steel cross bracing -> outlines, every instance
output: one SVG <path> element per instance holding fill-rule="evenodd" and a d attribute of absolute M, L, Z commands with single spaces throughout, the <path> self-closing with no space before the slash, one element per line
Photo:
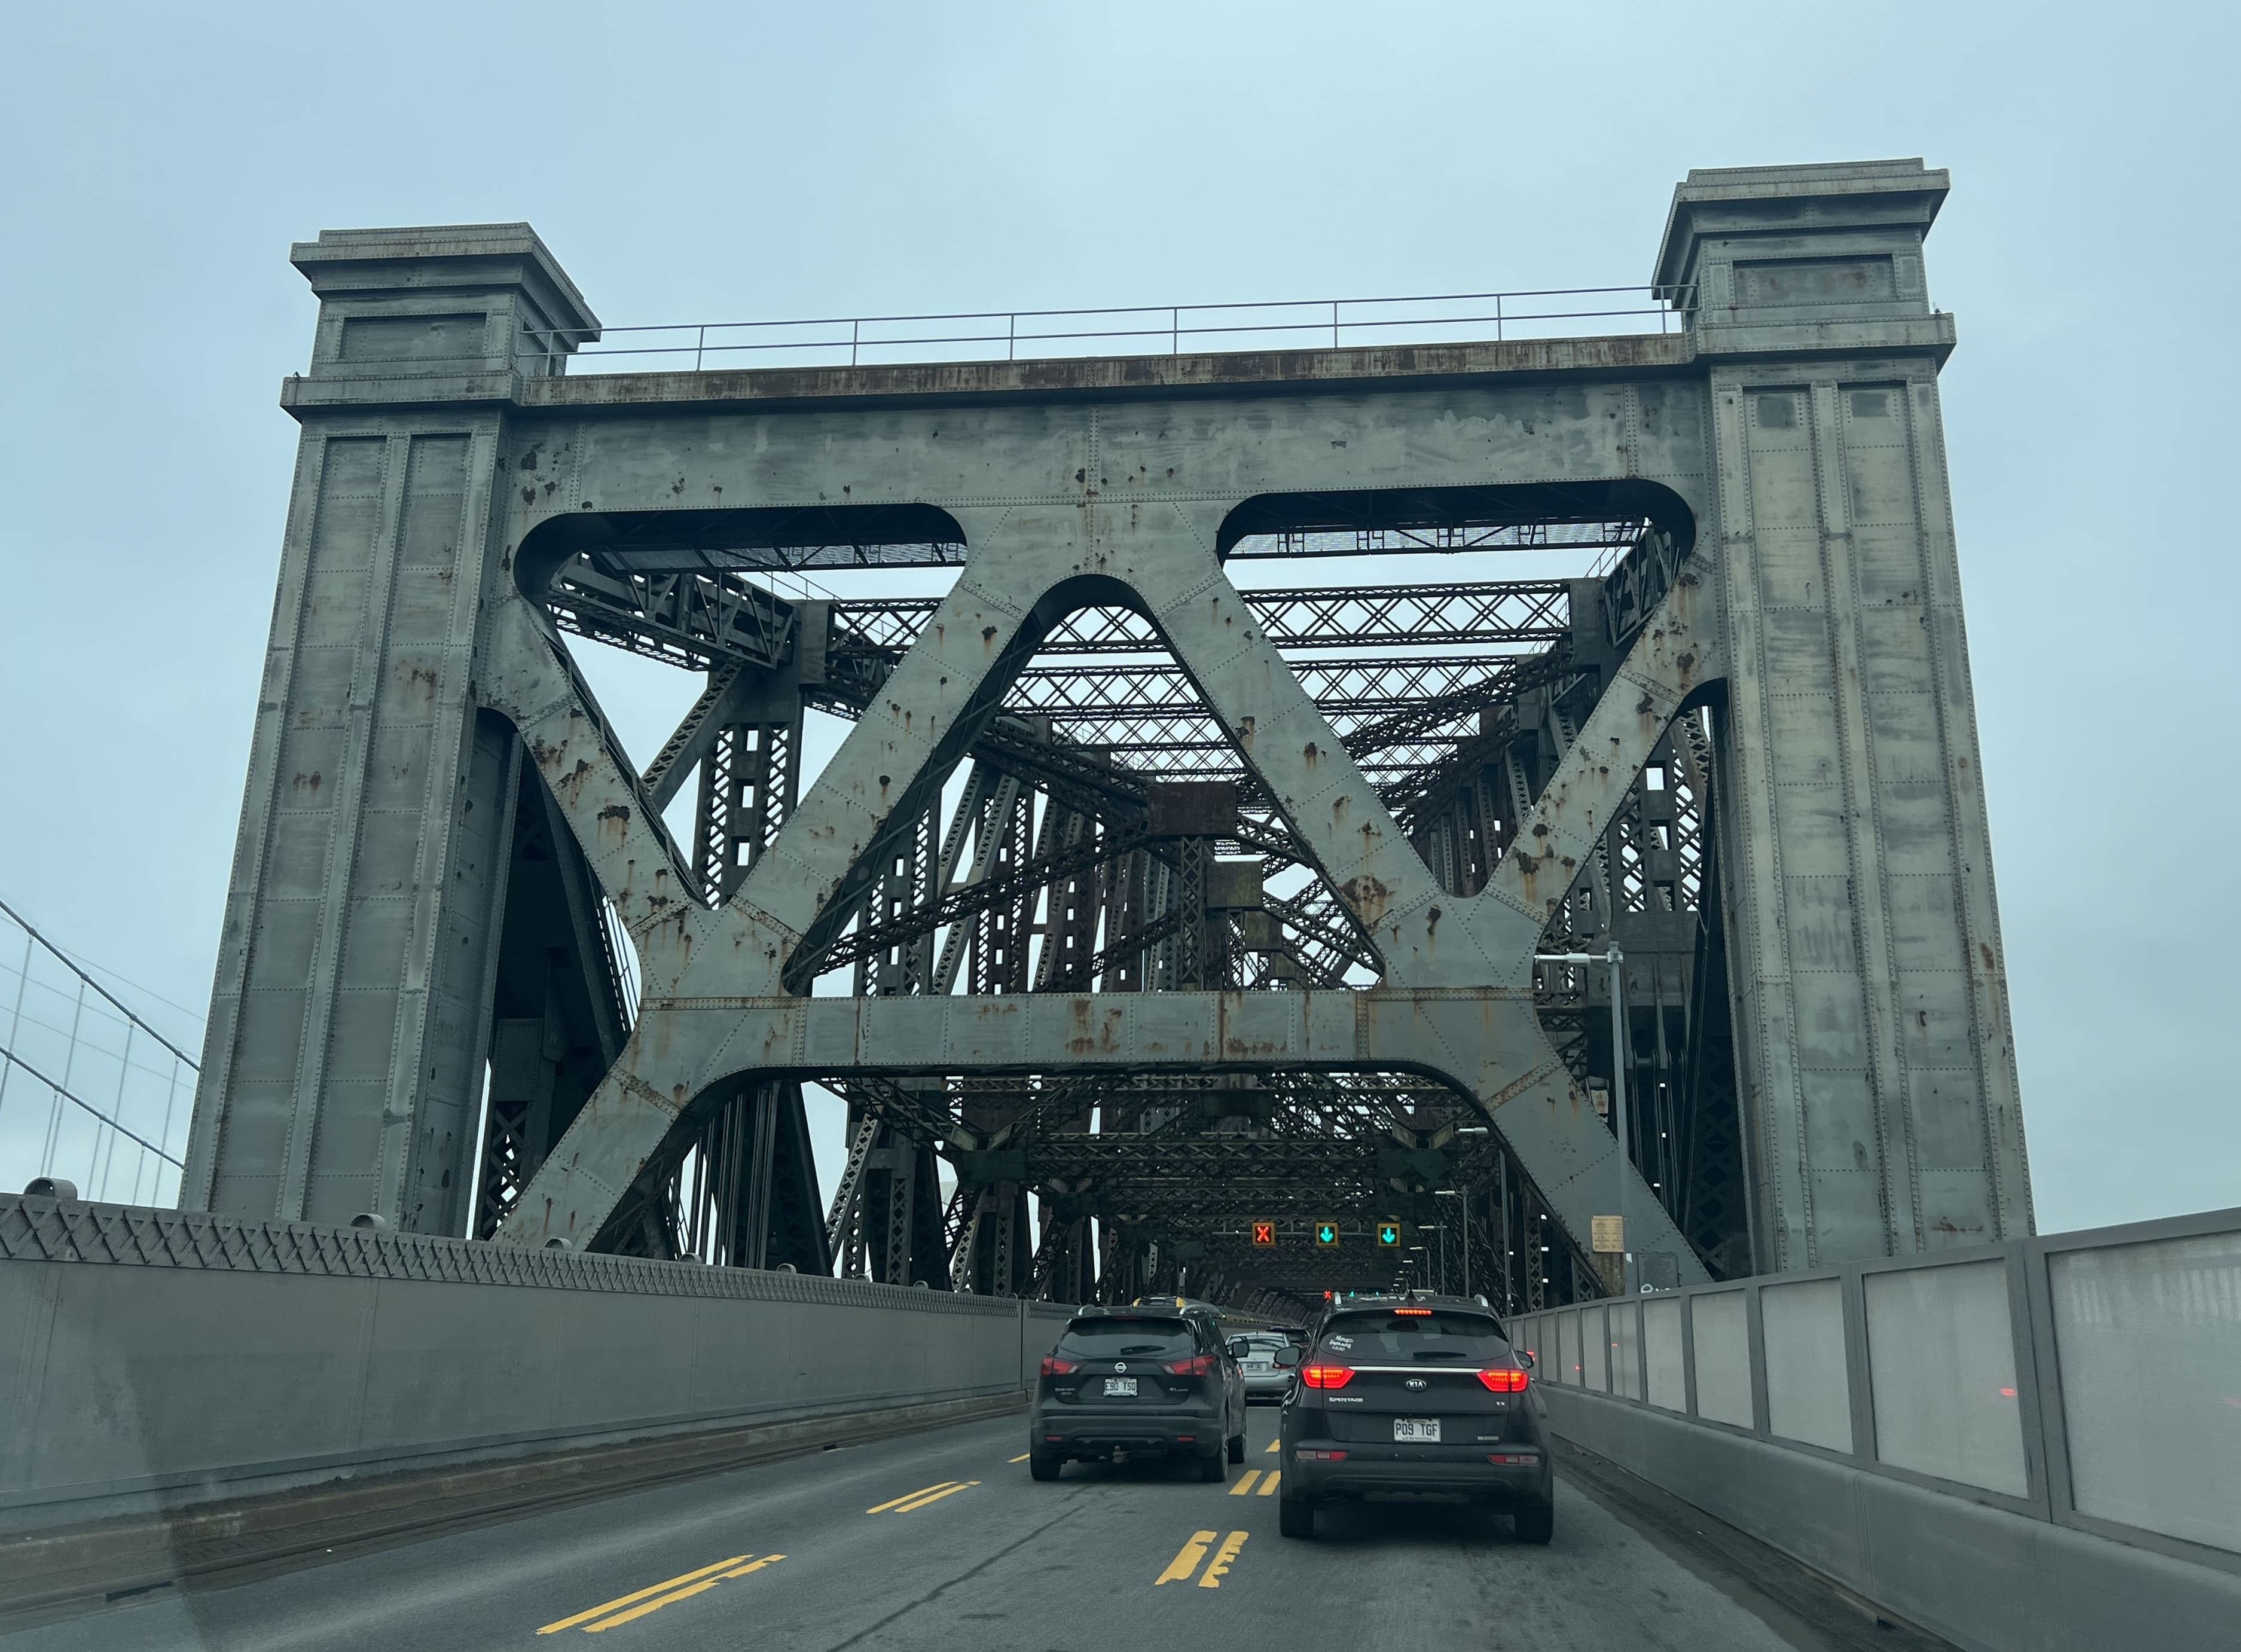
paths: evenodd
<path fill-rule="evenodd" d="M 1471 1287 L 1526 1308 L 1602 1287 L 1588 1226 L 1625 1196 L 1642 1276 L 1732 1274 L 1989 1239 L 2030 1224 L 1935 385 L 1952 321 L 1926 302 L 1920 242 L 1945 185 L 1914 162 L 1696 175 L 1676 197 L 1659 279 L 1707 293 L 1682 335 L 1207 357 L 570 378 L 564 358 L 393 371 L 366 354 L 374 318 L 425 330 L 434 290 L 491 310 L 487 338 L 597 331 L 547 252 L 519 228 L 336 233 L 297 253 L 328 304 L 311 370 L 287 391 L 305 434 L 184 1197 L 285 1221 L 375 1212 L 401 1228 L 842 1272 L 938 1289 L 1109 1298 L 1164 1287 L 1268 1303 L 1382 1276 Z M 704 674 L 684 723 L 633 762 L 567 650 L 586 638 Z M 1308 1220 L 1403 1223 L 1402 1255 L 1239 1247 L 1249 1219 Z M 1241 592 L 1232 576 L 1288 558 L 1406 555 L 1421 579 Z M 953 568 L 940 599 L 778 592 L 773 574 Z M 1567 547 L 1576 579 L 1488 579 L 1443 555 Z M 800 1145 L 820 1085 L 847 1107 L 847 1160 L 819 1179 Z M 1607 972 L 1535 961 L 1616 946 L 1625 958 L 1616 1034 Z M 821 773 L 801 762 L 813 713 L 852 726 Z M 1628 1140 L 1601 1103 L 1624 1076 Z"/>
<path fill-rule="evenodd" d="M 1269 876 L 1301 863 L 1276 820 L 1255 821 L 1250 769 L 1180 665 L 1161 658 L 1159 632 L 1132 610 L 1085 607 L 1061 619 L 1037 651 L 1056 660 L 1013 673 L 1000 714 L 984 723 L 970 784 L 937 853 L 933 814 L 849 928 L 813 956 L 817 971 L 853 966 L 860 993 L 912 994 L 1177 987 L 1341 988 L 1380 963 L 1357 920 L 1318 881 L 1288 899 L 1264 887 Z M 1377 1174 L 1379 1148 L 1430 1140 L 1468 1114 L 1440 1092 L 1382 1092 L 1338 1078 L 1132 1092 L 1104 1134 L 1085 1134 L 1114 1091 L 1067 1080 L 1026 1090 L 851 1077 L 830 1081 L 851 1108 L 851 1152 L 819 1239 L 846 1271 L 886 1278 L 946 1277 L 953 1288 L 1092 1289 L 1089 1217 L 1126 1224 L 1138 1273 L 1165 1247 L 1169 1283 L 1206 1268 L 1207 1223 L 1239 1224 L 1257 1211 L 1318 1207 L 1369 1228 L 1401 1211 L 1449 1220 L 1422 1186 Z M 1599 674 L 1575 663 L 1575 581 L 1441 585 L 1259 592 L 1249 599 L 1269 639 L 1303 654 L 1293 668 L 1348 755 L 1416 820 L 1488 795 L 1486 775 L 1526 800 L 1539 789 L 1515 756 L 1521 699 L 1594 703 Z M 605 570 L 595 554 L 565 567 L 546 606 L 563 627 L 709 671 L 708 688 L 643 779 L 650 795 L 672 795 L 692 761 L 702 770 L 695 857 L 711 898 L 727 898 L 792 801 L 793 786 L 739 779 L 746 752 L 799 748 L 799 721 L 720 726 L 743 683 L 786 670 L 812 642 L 792 607 L 734 572 Z M 825 604 L 820 660 L 799 687 L 799 705 L 860 717 L 940 605 L 933 599 Z M 1211 863 L 1197 839 L 1155 835 L 1149 786 L 1183 778 L 1247 783 L 1217 841 L 1234 851 L 1262 846 L 1249 904 L 1197 915 Z M 697 1254 L 725 1230 L 724 1201 L 706 1191 L 740 1174 L 712 1130 L 639 1225 L 653 1254 Z M 1419 834 L 1418 848 L 1447 888 L 1470 893 L 1501 857 L 1502 817 L 1488 810 L 1461 828 L 1472 845 L 1457 859 L 1454 818 Z M 1678 568 L 1669 536 L 1636 524 L 1613 587 L 1653 606 Z M 1496 1254 L 1493 1204 L 1451 1188 L 1459 1250 Z M 1560 1048 L 1580 1078 L 1589 1077 L 1582 1018 L 1545 991 Z M 927 1148 L 963 1156 L 940 1221 L 931 1230 Z M 1030 1257 L 1017 1236 L 1018 1201 L 1032 1191 L 1045 1207 L 1044 1235 Z M 1576 1272 L 1520 1267 L 1509 1272 L 1518 1303 Z M 1560 709 L 1540 717 L 1559 759 L 1577 723 Z M 1001 1154 L 1006 1180 L 969 1189 L 962 1175 Z M 1548 944 L 1588 944 L 1567 902 Z M 1458 1174 L 1475 1189 L 1502 1156 L 1490 1149 Z M 1635 615 L 1582 635 L 1605 645 L 1640 623 Z M 734 827 L 767 793 L 773 826 Z M 1221 1278 L 1268 1277 L 1245 1258 Z M 921 1261 L 917 1230 L 941 1252 Z"/>

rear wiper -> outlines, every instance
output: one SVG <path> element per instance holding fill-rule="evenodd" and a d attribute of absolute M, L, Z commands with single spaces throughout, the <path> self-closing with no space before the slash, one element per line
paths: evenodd
<path fill-rule="evenodd" d="M 1161 1352 L 1167 1346 L 1163 1343 L 1144 1343 L 1126 1346 L 1119 1351 L 1124 1355 Z"/>

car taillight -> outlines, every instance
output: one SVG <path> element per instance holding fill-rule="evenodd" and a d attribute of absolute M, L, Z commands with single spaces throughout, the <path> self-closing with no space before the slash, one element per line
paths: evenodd
<path fill-rule="evenodd" d="M 1202 1377 L 1213 1374 L 1216 1363 L 1214 1355 L 1201 1354 L 1191 1358 L 1167 1364 L 1164 1368 L 1168 1374 L 1187 1377 Z"/>
<path fill-rule="evenodd" d="M 1080 1362 L 1063 1359 L 1054 1354 L 1043 1356 L 1040 1367 L 1041 1374 L 1047 1376 L 1070 1374 L 1080 1369 Z"/>
<path fill-rule="evenodd" d="M 1527 1389 L 1529 1381 L 1529 1373 L 1522 1368 L 1497 1367 L 1483 1368 L 1478 1372 L 1478 1379 L 1487 1389 L 1498 1393 L 1521 1393 Z"/>
<path fill-rule="evenodd" d="M 1355 1374 L 1352 1368 L 1341 1365 L 1310 1364 L 1301 1368 L 1301 1378 L 1307 1387 L 1317 1389 L 1335 1389 L 1344 1388 Z"/>

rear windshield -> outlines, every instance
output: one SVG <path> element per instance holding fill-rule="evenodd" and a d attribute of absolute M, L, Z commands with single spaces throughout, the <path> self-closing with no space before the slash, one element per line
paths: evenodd
<path fill-rule="evenodd" d="M 1100 1360 L 1173 1354 L 1190 1354 L 1197 1350 L 1192 1328 L 1181 1319 L 1171 1316 L 1100 1320 L 1071 1323 L 1057 1345 L 1059 1353 Z"/>
<path fill-rule="evenodd" d="M 1291 1341 L 1285 1337 L 1266 1334 L 1253 1334 L 1234 1339 L 1232 1346 L 1240 1351 L 1240 1358 L 1248 1354 L 1263 1356 L 1292 1346 Z"/>
<path fill-rule="evenodd" d="M 1497 1321 L 1482 1314 L 1435 1310 L 1428 1314 L 1362 1313 L 1335 1316 L 1326 1326 L 1320 1340 L 1320 1348 L 1355 1361 L 1477 1361 L 1502 1357 L 1508 1352 Z"/>

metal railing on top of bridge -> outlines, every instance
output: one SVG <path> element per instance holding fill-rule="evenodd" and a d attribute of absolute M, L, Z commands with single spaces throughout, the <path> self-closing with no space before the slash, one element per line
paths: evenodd
<path fill-rule="evenodd" d="M 198 1067 L 195 1060 L 146 1021 L 13 909 L 0 901 L 0 1190 L 16 1191 L 35 1176 L 67 1179 L 87 1198 L 165 1207 L 176 1199 Z"/>
<path fill-rule="evenodd" d="M 1581 323 L 1595 322 L 1601 333 L 1665 333 L 1682 328 L 1695 299 L 1692 287 L 1617 286 L 1411 296 L 638 325 L 585 331 L 573 358 L 562 355 L 552 341 L 569 337 L 565 330 L 527 330 L 518 354 L 550 360 L 553 371 L 625 357 L 641 364 L 626 371 L 681 370 L 687 357 L 694 371 L 714 366 L 822 366 L 1181 354 L 1185 347 L 1226 351 L 1506 341 L 1575 335 Z"/>

